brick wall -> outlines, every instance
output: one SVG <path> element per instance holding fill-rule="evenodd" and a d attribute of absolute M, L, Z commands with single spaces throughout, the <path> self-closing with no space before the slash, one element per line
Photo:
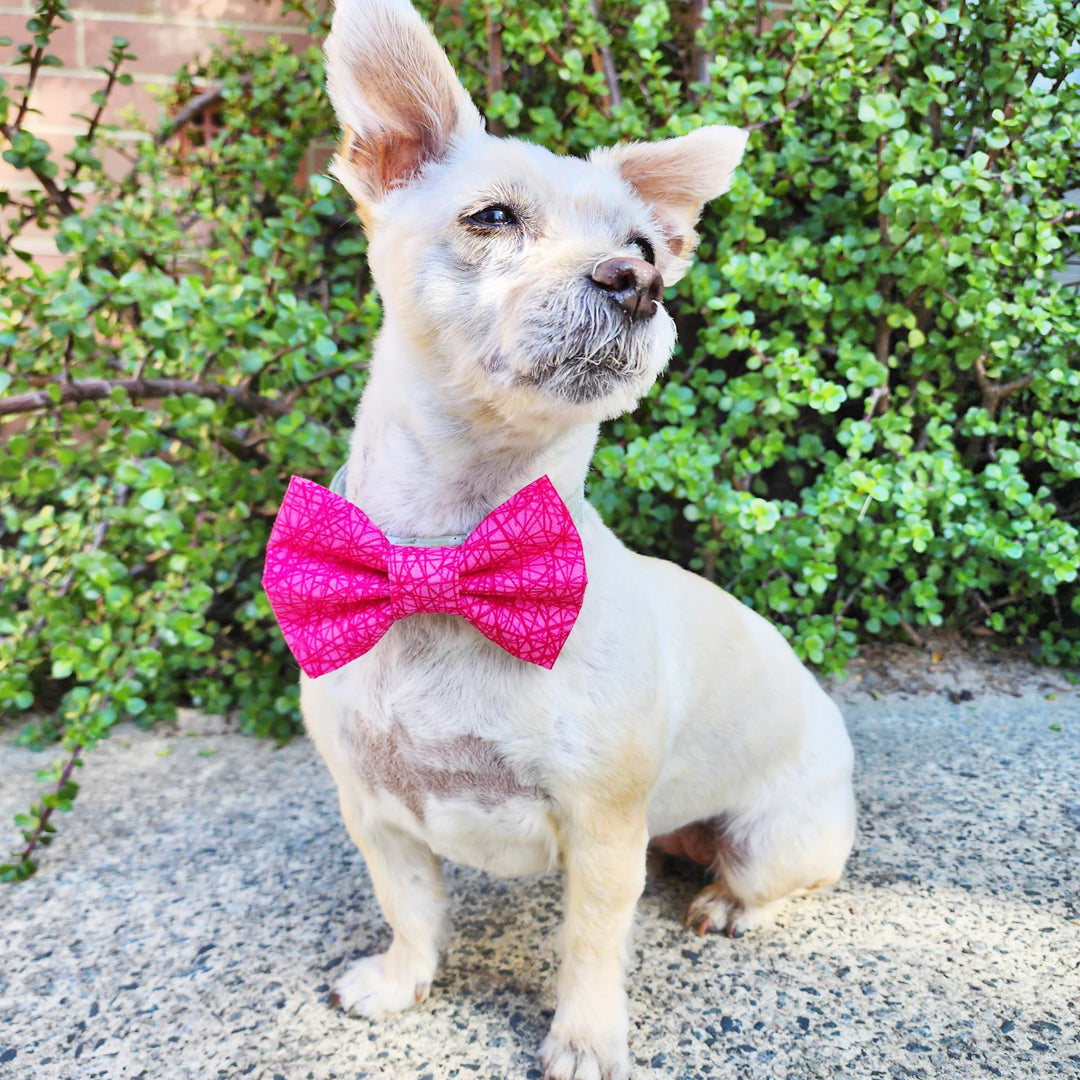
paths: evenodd
<path fill-rule="evenodd" d="M 129 126 L 118 134 L 122 145 L 147 136 L 129 125 L 128 112 L 132 109 L 153 131 L 162 111 L 154 92 L 170 83 L 176 70 L 207 51 L 231 29 L 255 44 L 275 34 L 295 48 L 305 48 L 310 41 L 296 15 L 284 17 L 279 2 L 264 3 L 259 0 L 72 0 L 72 22 L 61 26 L 52 39 L 51 51 L 63 61 L 64 67 L 41 69 L 30 104 L 41 113 L 28 119 L 26 126 L 62 154 L 73 146 L 75 134 L 85 131 L 85 121 L 72 120 L 71 113 L 93 114 L 92 93 L 104 87 L 104 77 L 93 67 L 106 63 L 113 36 L 125 37 L 137 58 L 122 68 L 133 76 L 132 85 L 115 87 L 104 122 Z M 34 8 L 30 0 L 0 0 L 0 37 L 12 38 L 13 46 L 0 48 L 0 72 L 12 87 L 25 82 L 26 68 L 12 66 L 16 45 L 31 39 L 24 27 Z M 26 230 L 18 245 L 48 267 L 59 258 L 49 238 Z M 14 193 L 37 185 L 31 176 L 0 161 L 0 187 Z M 105 166 L 114 176 L 126 171 L 127 163 L 121 153 L 106 153 Z M 317 168 L 325 158 L 324 152 L 310 167 Z"/>

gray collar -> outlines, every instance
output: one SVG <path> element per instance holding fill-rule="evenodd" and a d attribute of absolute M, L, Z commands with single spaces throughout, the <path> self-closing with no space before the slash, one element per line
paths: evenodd
<path fill-rule="evenodd" d="M 329 486 L 329 490 L 333 493 L 347 499 L 346 487 L 347 463 L 344 463 L 336 472 Z"/>
<path fill-rule="evenodd" d="M 433 537 L 399 537 L 388 535 L 387 540 L 392 544 L 399 546 L 424 548 L 429 547 L 449 547 L 462 546 L 469 534 L 450 535 Z M 337 470 L 329 486 L 331 492 L 347 499 L 346 488 L 347 462 Z M 581 516 L 584 501 L 583 495 L 578 498 L 578 511 L 577 518 Z"/>
<path fill-rule="evenodd" d="M 388 535 L 387 540 L 396 546 L 415 547 L 446 547 L 461 546 L 467 538 L 468 534 L 456 534 L 436 537 L 399 537 Z M 347 462 L 337 470 L 330 484 L 330 491 L 346 499 L 346 487 Z"/>

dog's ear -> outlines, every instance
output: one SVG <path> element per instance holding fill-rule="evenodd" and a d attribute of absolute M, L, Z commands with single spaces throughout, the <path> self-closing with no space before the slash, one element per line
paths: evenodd
<path fill-rule="evenodd" d="M 356 201 L 362 220 L 369 221 L 373 207 L 394 189 L 409 183 L 426 163 L 443 157 L 458 136 L 483 129 L 483 121 L 431 32 L 407 0 L 338 0 L 325 50 L 328 92 L 345 133 L 332 169 Z"/>
<path fill-rule="evenodd" d="M 590 159 L 613 165 L 622 177 L 653 210 L 667 241 L 666 266 L 658 261 L 666 284 L 671 285 L 684 271 L 697 240 L 694 228 L 704 204 L 729 190 L 733 173 L 742 158 L 749 133 L 742 129 L 729 126 L 706 126 L 683 136 L 652 143 L 637 143 L 595 151 Z"/>

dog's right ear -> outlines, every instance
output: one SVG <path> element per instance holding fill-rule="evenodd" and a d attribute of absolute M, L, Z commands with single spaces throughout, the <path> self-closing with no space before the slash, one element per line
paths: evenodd
<path fill-rule="evenodd" d="M 665 238 L 667 251 L 658 262 L 666 285 L 673 285 L 685 271 L 698 238 L 694 228 L 705 203 L 729 191 L 734 171 L 742 158 L 748 136 L 745 130 L 727 126 L 705 126 L 682 136 L 651 143 L 637 143 L 593 150 L 589 160 L 615 167 L 621 176 L 652 209 Z"/>
<path fill-rule="evenodd" d="M 483 120 L 427 26 L 407 0 L 338 0 L 325 50 L 328 92 L 345 133 L 331 170 L 355 199 L 363 222 L 370 224 L 375 206 L 390 192 L 409 183 L 427 163 L 443 157 L 458 136 L 483 129 Z"/>

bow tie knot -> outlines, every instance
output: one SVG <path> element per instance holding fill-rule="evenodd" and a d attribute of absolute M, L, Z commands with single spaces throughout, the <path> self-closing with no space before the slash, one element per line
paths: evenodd
<path fill-rule="evenodd" d="M 461 614 L 461 583 L 459 573 L 462 547 L 439 547 L 429 548 L 389 544 L 387 564 L 392 617 L 396 620 L 417 613 Z"/>
<path fill-rule="evenodd" d="M 480 633 L 518 658 L 550 669 L 569 635 L 582 604 L 587 579 L 581 540 L 569 511 L 546 476 L 527 486 L 487 515 L 459 546 L 426 547 L 392 543 L 356 505 L 313 482 L 293 476 L 268 541 L 263 584 L 287 643 L 305 673 L 312 677 L 337 669 L 371 649 L 396 620 L 423 613 L 455 614 L 468 620 Z"/>

